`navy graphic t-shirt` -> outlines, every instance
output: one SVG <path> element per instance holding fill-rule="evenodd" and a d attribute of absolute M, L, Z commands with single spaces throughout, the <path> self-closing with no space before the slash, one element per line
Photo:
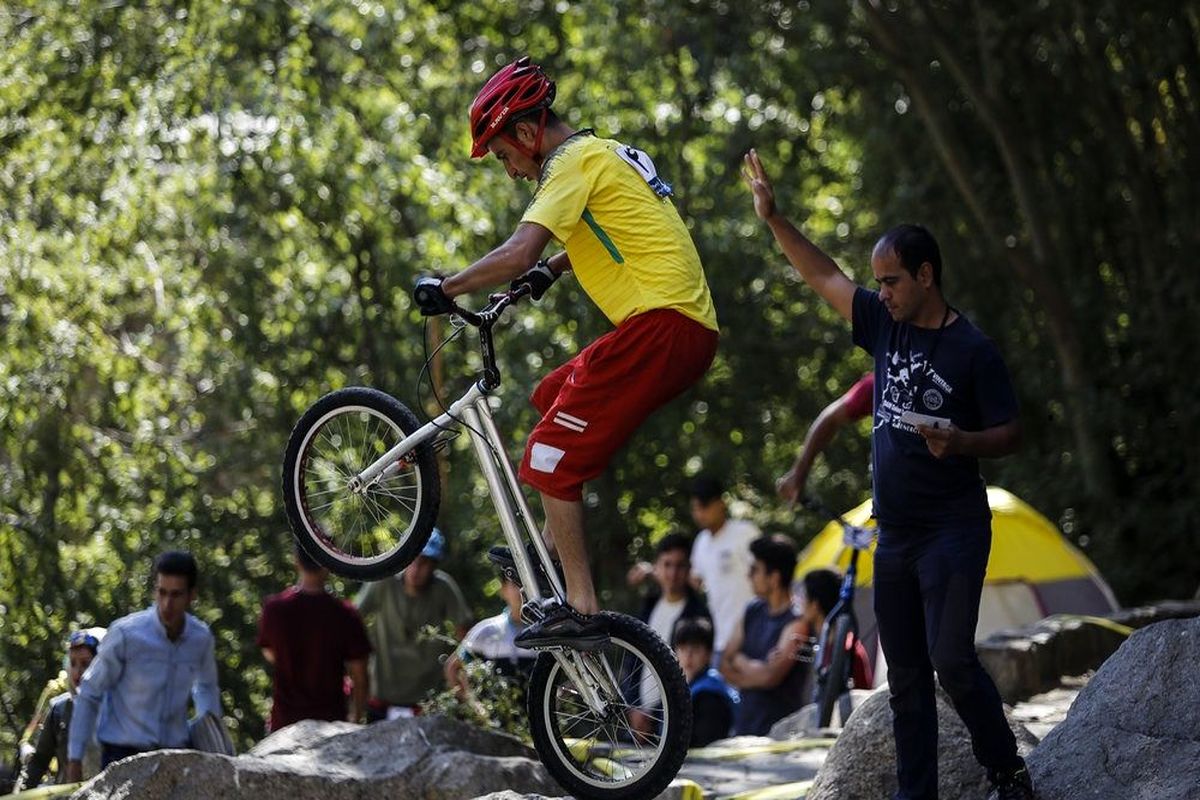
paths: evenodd
<path fill-rule="evenodd" d="M 876 292 L 858 287 L 853 300 L 853 342 L 874 356 L 875 375 L 872 453 L 875 515 L 882 524 L 900 527 L 929 527 L 964 522 L 986 522 L 991 516 L 977 458 L 957 455 L 938 460 L 932 455 L 917 430 L 899 419 L 905 410 L 950 419 L 957 428 L 967 431 L 980 431 L 1016 419 L 1018 408 L 1008 371 L 995 344 L 961 314 L 942 329 L 926 329 L 894 321 Z"/>

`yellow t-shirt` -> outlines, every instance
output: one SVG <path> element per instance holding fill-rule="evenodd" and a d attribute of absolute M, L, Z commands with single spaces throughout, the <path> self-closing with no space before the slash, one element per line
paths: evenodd
<path fill-rule="evenodd" d="M 715 309 L 694 242 L 670 199 L 659 197 L 642 176 L 616 153 L 621 143 L 583 133 L 569 139 L 548 156 L 538 188 L 521 221 L 543 225 L 564 246 L 581 287 L 615 326 L 636 314 L 659 308 L 674 309 L 714 331 L 718 329 Z"/>

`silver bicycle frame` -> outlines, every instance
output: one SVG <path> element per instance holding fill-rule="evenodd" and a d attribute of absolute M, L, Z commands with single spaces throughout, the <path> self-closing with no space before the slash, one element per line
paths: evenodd
<path fill-rule="evenodd" d="M 487 394 L 477 381 L 441 415 L 405 437 L 382 456 L 351 479 L 351 488 L 370 486 L 399 469 L 403 458 L 418 446 L 461 424 L 466 426 L 479 464 L 486 480 L 495 509 L 521 581 L 523 594 L 527 603 L 536 605 L 540 600 L 538 579 L 525 547 L 521 527 L 533 546 L 557 601 L 566 602 L 566 592 L 553 565 L 549 550 L 534 520 L 509 459 L 491 413 Z M 577 652 L 557 649 L 550 651 L 595 713 L 602 713 L 605 704 L 599 688 L 602 683 L 608 683 L 619 690 L 615 676 L 598 674 L 596 666 Z"/>
<path fill-rule="evenodd" d="M 550 553 L 537 527 L 508 458 L 492 416 L 487 395 L 476 382 L 441 415 L 407 436 L 351 480 L 351 486 L 369 486 L 399 468 L 405 455 L 442 432 L 456 428 L 460 424 L 466 425 L 478 461 L 484 475 L 505 537 L 524 587 L 535 587 L 526 591 L 527 600 L 537 599 L 536 588 L 539 584 L 532 565 L 527 557 L 518 520 L 524 523 L 525 531 L 543 565 L 557 599 L 565 600 L 566 592 L 551 564 Z"/>

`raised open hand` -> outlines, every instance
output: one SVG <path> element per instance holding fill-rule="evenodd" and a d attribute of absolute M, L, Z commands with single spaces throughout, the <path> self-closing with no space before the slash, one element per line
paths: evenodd
<path fill-rule="evenodd" d="M 775 201 L 773 189 L 767 177 L 756 150 L 752 148 L 745 156 L 741 174 L 747 185 L 752 191 L 756 215 L 763 220 L 769 219 L 775 212 Z"/>

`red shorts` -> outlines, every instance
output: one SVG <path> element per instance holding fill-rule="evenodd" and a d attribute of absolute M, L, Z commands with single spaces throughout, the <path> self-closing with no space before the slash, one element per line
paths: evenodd
<path fill-rule="evenodd" d="M 520 480 L 547 495 L 566 501 L 582 499 L 582 483 L 601 475 L 614 454 L 651 413 L 697 382 L 705 374 L 717 351 L 718 333 L 672 309 L 655 309 L 627 319 L 620 326 L 590 344 L 568 362 L 542 379 L 530 400 L 543 416 L 531 433 L 519 471 Z"/>

